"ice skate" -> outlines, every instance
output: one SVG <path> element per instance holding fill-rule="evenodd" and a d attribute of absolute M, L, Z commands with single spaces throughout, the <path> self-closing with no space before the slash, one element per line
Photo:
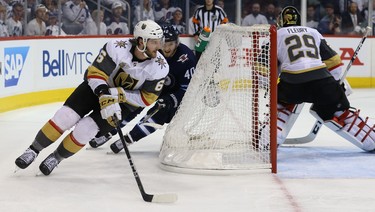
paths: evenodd
<path fill-rule="evenodd" d="M 124 147 L 121 140 L 120 139 L 116 141 L 110 145 L 110 149 L 111 147 L 112 152 L 116 154 L 120 152 Z M 125 134 L 124 138 L 126 142 L 127 146 L 128 146 L 133 143 L 130 138 L 126 135 Z"/>
<path fill-rule="evenodd" d="M 60 161 L 57 159 L 54 153 L 52 153 L 40 164 L 39 168 L 41 172 L 45 175 L 49 175 L 54 169 L 55 168 L 56 168 Z"/>
<path fill-rule="evenodd" d="M 21 169 L 25 169 L 26 168 L 34 161 L 38 154 L 39 153 L 37 153 L 29 147 L 24 153 L 15 160 L 15 164 Z M 16 169 L 15 172 L 19 170 L 20 169 Z"/>
<path fill-rule="evenodd" d="M 89 144 L 92 148 L 96 148 L 101 146 L 106 143 L 106 142 L 112 138 L 112 135 L 109 133 L 103 136 L 93 138 L 90 142 L 89 140 Z"/>

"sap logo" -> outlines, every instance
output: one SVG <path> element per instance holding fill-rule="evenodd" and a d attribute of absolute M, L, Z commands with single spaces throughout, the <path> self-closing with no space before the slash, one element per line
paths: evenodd
<path fill-rule="evenodd" d="M 340 48 L 341 52 L 342 50 L 341 57 L 340 55 L 341 60 L 349 60 L 349 62 L 355 53 L 355 51 L 351 48 Z M 357 55 L 357 58 L 353 61 L 352 65 L 364 65 L 364 63 L 360 61 L 359 57 Z"/>
<path fill-rule="evenodd" d="M 4 48 L 4 71 L 5 87 L 17 86 L 20 76 L 29 50 L 29 47 L 16 47 L 14 48 Z"/>

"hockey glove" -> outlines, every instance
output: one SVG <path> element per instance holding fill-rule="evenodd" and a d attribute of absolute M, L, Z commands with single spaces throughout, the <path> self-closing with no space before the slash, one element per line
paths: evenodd
<path fill-rule="evenodd" d="M 115 120 L 113 120 L 113 116 L 116 115 L 119 120 L 121 120 L 121 108 L 119 104 L 118 97 L 118 95 L 104 94 L 99 97 L 99 102 L 101 109 L 101 115 L 103 119 L 107 119 L 108 123 L 112 126 L 115 127 L 116 125 Z"/>
<path fill-rule="evenodd" d="M 156 106 L 160 108 L 162 108 L 166 110 L 171 110 L 169 109 L 177 108 L 178 104 L 177 98 L 176 98 L 174 94 L 170 94 L 168 95 L 164 95 L 158 98 L 154 107 Z"/>
<path fill-rule="evenodd" d="M 114 96 L 118 95 L 117 96 L 118 98 L 118 102 L 121 103 L 125 103 L 126 101 L 126 97 L 124 89 L 121 87 L 117 87 L 113 88 L 109 88 L 110 94 Z"/>
<path fill-rule="evenodd" d="M 154 106 L 149 110 L 148 109 L 147 115 L 143 121 L 145 122 L 146 121 L 150 118 L 157 113 L 161 111 L 169 111 L 170 109 L 177 108 L 178 105 L 177 100 L 173 94 L 169 94 L 171 95 L 165 95 L 159 98 L 156 102 Z"/>

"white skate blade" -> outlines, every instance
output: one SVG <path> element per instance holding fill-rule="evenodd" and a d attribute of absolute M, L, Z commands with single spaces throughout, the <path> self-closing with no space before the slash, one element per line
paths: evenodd
<path fill-rule="evenodd" d="M 84 148 L 87 150 L 96 150 L 100 149 L 101 146 L 95 148 L 90 146 L 89 144 L 88 147 Z"/>
<path fill-rule="evenodd" d="M 110 150 L 105 153 L 108 155 L 120 155 L 122 151 L 121 151 L 118 153 L 117 154 Z"/>
<path fill-rule="evenodd" d="M 16 173 L 22 169 L 20 168 L 17 166 L 16 166 L 13 173 L 15 174 Z"/>

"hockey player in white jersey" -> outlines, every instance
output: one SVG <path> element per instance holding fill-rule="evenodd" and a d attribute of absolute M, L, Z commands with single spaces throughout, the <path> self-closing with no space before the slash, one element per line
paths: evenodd
<path fill-rule="evenodd" d="M 368 118 L 362 118 L 357 109 L 351 107 L 346 95 L 344 87 L 339 82 L 341 75 L 340 67 L 342 63 L 340 58 L 334 50 L 332 50 L 323 37 L 317 30 L 307 27 L 301 26 L 300 14 L 296 8 L 289 6 L 283 9 L 278 20 L 277 43 L 278 53 L 277 55 L 281 72 L 279 77 L 280 81 L 278 85 L 278 120 L 277 124 L 278 134 L 277 138 L 279 146 L 283 143 L 292 125 L 295 120 L 290 120 L 291 114 L 296 104 L 306 103 L 312 103 L 311 112 L 328 127 L 358 147 L 366 151 L 373 151 L 375 148 L 375 138 L 374 125 L 369 123 Z"/>
<path fill-rule="evenodd" d="M 161 52 L 166 58 L 170 68 L 162 93 L 154 106 L 147 111 L 147 116 L 141 120 L 141 123 L 137 123 L 135 127 L 124 136 L 125 141 L 129 144 L 136 142 L 153 133 L 157 129 L 152 126 L 143 125 L 152 123 L 154 124 L 163 125 L 170 122 L 177 110 L 177 109 L 181 102 L 194 72 L 197 61 L 193 52 L 185 45 L 179 42 L 179 32 L 173 25 L 163 25 L 162 28 L 164 33 L 165 43 L 161 51 Z M 88 143 L 95 149 L 105 143 L 114 135 L 118 132 L 116 131 L 111 132 L 104 136 L 97 137 Z M 112 152 L 117 153 L 123 149 L 123 145 L 120 139 L 110 145 Z M 130 119 L 122 122 L 124 126 L 134 118 L 129 116 Z"/>
<path fill-rule="evenodd" d="M 112 117 L 116 116 L 120 120 L 124 119 L 132 113 L 149 105 L 156 101 L 162 90 L 165 79 L 169 71 L 169 66 L 162 54 L 158 50 L 163 46 L 163 30 L 155 21 L 148 20 L 139 22 L 134 29 L 134 38 L 119 38 L 112 40 L 105 44 L 93 63 L 86 69 L 85 79 L 68 98 L 64 104 L 46 124 L 42 127 L 29 147 L 15 162 L 20 169 L 26 169 L 35 159 L 39 152 L 54 142 L 66 131 L 74 127 L 73 131 L 66 136 L 56 150 L 47 157 L 39 166 L 40 171 L 45 175 L 49 175 L 56 166 L 63 160 L 75 154 L 100 131 L 105 134 L 114 129 L 116 124 Z"/>

